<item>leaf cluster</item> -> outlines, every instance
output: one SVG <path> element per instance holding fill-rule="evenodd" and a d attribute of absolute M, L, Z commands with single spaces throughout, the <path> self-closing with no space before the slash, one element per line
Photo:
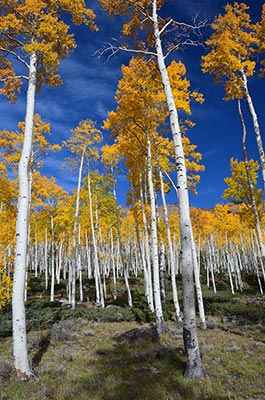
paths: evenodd
<path fill-rule="evenodd" d="M 236 2 L 232 5 L 228 3 L 225 8 L 225 14 L 218 16 L 212 25 L 213 33 L 206 43 L 210 50 L 206 55 L 202 57 L 202 68 L 203 72 L 207 72 L 214 75 L 214 80 L 224 86 L 225 94 L 224 100 L 228 100 L 236 98 L 241 99 L 244 95 L 244 91 L 242 83 L 242 72 L 248 77 L 254 75 L 256 64 L 256 55 L 261 49 L 261 32 L 259 23 L 253 24 L 250 19 L 249 8 L 246 4 Z"/>
<path fill-rule="evenodd" d="M 22 77 L 27 77 L 29 67 L 27 61 L 29 55 L 35 53 L 37 57 L 37 90 L 40 90 L 41 86 L 47 84 L 52 86 L 56 86 L 62 83 L 58 70 L 60 60 L 65 59 L 68 55 L 76 46 L 75 40 L 73 34 L 69 33 L 69 26 L 63 19 L 64 12 L 70 15 L 74 24 L 79 25 L 82 23 L 89 25 L 91 29 L 97 29 L 94 20 L 95 16 L 91 9 L 87 8 L 84 0 L 75 0 L 74 2 L 70 0 L 25 0 L 21 1 L 17 0 L 9 1 L 1 0 L 0 5 L 0 59 L 1 81 L 3 85 L 0 90 L 0 94 L 4 95 L 14 103 L 22 83 Z M 10 62 L 11 57 L 16 59 L 22 65 L 27 69 L 26 75 L 16 75 L 14 64 Z"/>

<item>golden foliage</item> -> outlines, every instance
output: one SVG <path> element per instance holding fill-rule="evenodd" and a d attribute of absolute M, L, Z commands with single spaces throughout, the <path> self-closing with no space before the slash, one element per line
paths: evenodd
<path fill-rule="evenodd" d="M 120 153 L 129 171 L 128 177 L 134 188 L 139 187 L 139 175 L 145 173 L 147 148 L 147 132 L 151 139 L 152 156 L 154 169 L 161 168 L 169 173 L 175 168 L 173 163 L 174 155 L 173 143 L 165 136 L 168 113 L 161 77 L 154 61 L 147 62 L 141 57 L 131 58 L 129 65 L 122 67 L 123 78 L 119 81 L 116 96 L 117 105 L 116 111 L 109 112 L 108 118 L 104 123 L 104 128 L 110 130 L 115 140 L 112 151 L 108 146 L 103 153 L 103 159 L 106 164 L 108 158 L 113 160 L 115 154 L 117 163 Z M 177 108 L 189 114 L 191 97 L 200 102 L 204 101 L 202 95 L 196 92 L 189 92 L 190 83 L 185 77 L 186 70 L 183 63 L 173 61 L 168 68 L 170 79 Z M 183 140 L 187 167 L 189 171 L 189 188 L 196 192 L 196 185 L 200 179 L 198 172 L 203 171 L 204 167 L 199 164 L 201 160 L 201 154 L 196 151 L 196 146 L 191 144 L 187 136 Z M 192 125 L 191 121 L 187 121 L 184 131 Z M 154 175 L 154 182 L 159 185 L 159 178 Z"/>
<path fill-rule="evenodd" d="M 15 102 L 22 83 L 21 77 L 15 71 L 14 63 L 12 65 L 8 57 L 13 56 L 23 64 L 27 65 L 27 58 L 23 58 L 23 53 L 29 55 L 36 52 L 37 58 L 37 90 L 40 90 L 41 86 L 45 84 L 56 86 L 62 83 L 58 70 L 60 60 L 66 58 L 71 50 L 72 52 L 76 46 L 73 34 L 69 34 L 69 25 L 65 23 L 62 18 L 62 14 L 66 13 L 70 15 L 74 24 L 79 25 L 82 23 L 88 24 L 93 31 L 97 29 L 94 20 L 95 16 L 91 9 L 87 8 L 84 0 L 75 0 L 74 2 L 70 0 L 26 0 L 22 1 L 16 0 L 9 2 L 1 0 L 0 5 L 1 14 L 0 19 L 0 29 L 1 33 L 0 44 L 0 67 L 2 87 L 0 90 L 0 94 L 6 96 L 10 101 Z"/>
<path fill-rule="evenodd" d="M 11 300 L 12 294 L 12 282 L 10 277 L 4 273 L 3 274 L 0 270 L 0 310 Z"/>
<path fill-rule="evenodd" d="M 256 64 L 255 55 L 259 45 L 259 40 L 256 33 L 257 29 L 257 25 L 251 23 L 250 17 L 248 11 L 249 7 L 245 4 L 235 2 L 233 5 L 227 4 L 225 8 L 225 14 L 218 16 L 212 25 L 214 32 L 210 38 L 205 42 L 211 49 L 208 54 L 202 57 L 202 68 L 203 72 L 207 72 L 215 76 L 215 81 L 224 85 L 225 93 L 224 99 L 228 100 L 236 98 L 238 99 L 242 98 L 244 94 L 242 86 L 242 70 L 246 76 L 252 76 L 254 72 Z"/>
<path fill-rule="evenodd" d="M 64 146 L 68 147 L 71 153 L 76 156 L 82 157 L 82 153 L 86 159 L 89 157 L 93 159 L 99 158 L 98 148 L 94 145 L 102 141 L 102 136 L 100 131 L 96 127 L 96 123 L 90 119 L 86 119 L 81 121 L 75 129 L 71 130 L 72 135 L 68 140 L 63 142 Z"/>

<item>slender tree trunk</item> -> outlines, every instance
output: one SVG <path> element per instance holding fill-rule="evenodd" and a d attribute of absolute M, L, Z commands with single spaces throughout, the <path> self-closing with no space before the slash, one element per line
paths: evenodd
<path fill-rule="evenodd" d="M 48 290 L 48 235 L 47 228 L 45 228 L 45 236 L 44 253 L 44 259 L 45 277 L 45 290 Z"/>
<path fill-rule="evenodd" d="M 55 276 L 55 268 L 54 261 L 55 263 L 54 256 L 54 232 L 53 217 L 51 217 L 51 280 L 50 297 L 50 301 L 53 302 L 54 302 L 54 294 Z"/>
<path fill-rule="evenodd" d="M 110 253 L 112 269 L 113 279 L 113 299 L 116 300 L 117 298 L 117 286 L 116 271 L 114 254 L 114 250 L 113 235 L 113 231 L 111 226 L 110 233 Z"/>
<path fill-rule="evenodd" d="M 86 248 L 87 264 L 87 278 L 90 279 L 91 279 L 92 274 L 91 267 L 91 249 L 88 242 L 88 238 L 87 229 L 86 231 Z"/>
<path fill-rule="evenodd" d="M 14 364 L 17 377 L 20 381 L 27 381 L 32 375 L 31 369 L 29 363 L 27 348 L 26 321 L 24 298 L 26 270 L 28 230 L 29 206 L 30 196 L 29 189 L 28 170 L 32 147 L 33 122 L 35 106 L 36 78 L 36 55 L 34 52 L 30 57 L 29 80 L 27 94 L 24 141 L 18 170 L 19 188 L 18 207 L 16 229 L 16 245 L 15 266 L 13 286 L 12 305 L 13 333 L 13 350 Z"/>
<path fill-rule="evenodd" d="M 243 85 L 245 93 L 245 96 L 249 110 L 250 113 L 252 118 L 256 139 L 258 149 L 260 160 L 262 176 L 264 190 L 265 192 L 265 157 L 263 145 L 259 126 L 258 119 L 253 102 L 248 89 L 247 78 L 245 73 L 242 69 L 241 74 L 242 72 Z"/>
<path fill-rule="evenodd" d="M 199 310 L 200 320 L 200 326 L 202 329 L 206 329 L 206 323 L 204 305 L 202 292 L 200 279 L 199 275 L 200 271 L 199 262 L 199 256 L 197 259 L 197 255 L 195 243 L 193 235 L 193 231 L 192 233 L 192 237 L 191 241 L 192 251 L 193 262 L 194 272 L 194 277 L 196 290 L 198 306 Z M 178 197 L 178 190 L 176 186 L 169 175 L 166 173 L 167 176 L 175 190 Z"/>
<path fill-rule="evenodd" d="M 141 174 L 140 176 L 140 197 L 142 210 L 143 226 L 144 231 L 143 246 L 143 256 L 145 259 L 146 268 L 147 288 L 147 294 L 146 292 L 147 298 L 148 306 L 151 311 L 154 312 L 153 288 L 152 285 L 152 274 L 150 256 L 149 241 L 147 223 L 145 210 L 145 206 L 143 192 Z"/>
<path fill-rule="evenodd" d="M 263 270 L 264 270 L 265 258 L 265 247 L 263 242 L 261 229 L 259 216 L 258 214 L 256 201 L 254 192 L 254 188 L 253 184 L 251 180 L 249 163 L 247 154 L 246 137 L 246 128 L 244 119 L 243 114 L 241 108 L 241 103 L 239 99 L 238 102 L 238 109 L 241 122 L 242 126 L 242 145 L 244 160 L 246 168 L 247 176 L 251 195 L 251 199 L 253 210 L 255 220 L 255 224 L 257 235 L 258 241 L 261 257 L 261 265 Z M 262 144 L 261 142 L 261 154 L 264 156 Z M 264 166 L 265 168 L 265 163 Z"/>
<path fill-rule="evenodd" d="M 198 307 L 199 311 L 200 321 L 200 325 L 201 329 L 206 329 L 206 323 L 204 305 L 202 291 L 200 279 L 200 272 L 199 261 L 197 257 L 197 255 L 195 243 L 193 235 L 193 231 L 192 233 L 192 250 L 194 266 L 194 277 L 196 290 Z"/>
<path fill-rule="evenodd" d="M 160 285 L 161 291 L 160 289 L 161 295 L 161 301 L 164 305 L 166 302 L 165 281 L 165 247 L 163 242 L 161 242 L 159 248 L 159 263 L 160 281 Z"/>
<path fill-rule="evenodd" d="M 79 169 L 78 180 L 77 192 L 76 203 L 75 214 L 73 232 L 73 246 L 72 275 L 72 279 L 73 279 L 72 283 L 73 291 L 72 289 L 71 308 L 74 310 L 76 307 L 76 293 L 75 286 L 76 288 L 77 266 L 77 257 L 78 259 L 77 250 L 76 239 L 77 235 L 77 231 L 79 216 L 79 211 L 80 193 L 82 177 L 83 168 L 85 151 L 86 151 L 86 145 L 84 145 L 81 157 Z"/>
<path fill-rule="evenodd" d="M 82 272 L 81 253 L 81 227 L 79 223 L 78 230 L 78 243 L 77 262 L 77 269 L 79 277 L 79 294 L 80 302 L 83 302 L 84 299 L 83 294 L 83 281 Z"/>
<path fill-rule="evenodd" d="M 129 308 L 132 308 L 133 304 L 132 301 L 132 297 L 128 278 L 129 276 L 128 265 L 126 265 L 124 256 L 123 251 L 123 245 L 121 232 L 120 219 L 117 201 L 116 188 L 114 183 L 113 190 L 113 195 L 115 203 L 115 211 L 116 215 L 117 227 L 118 243 L 121 260 L 123 266 L 124 272 L 124 278 L 127 292 L 128 304 Z M 113 175 L 113 171 L 112 169 L 112 173 Z"/>
<path fill-rule="evenodd" d="M 178 298 L 177 287 L 176 283 L 175 270 L 174 263 L 173 248 L 172 244 L 170 228 L 169 223 L 168 213 L 165 195 L 163 178 L 161 169 L 160 171 L 159 169 L 160 183 L 161 191 L 161 195 L 163 206 L 164 218 L 167 235 L 167 237 L 169 256 L 170 272 L 171 278 L 172 292 L 174 305 L 175 307 L 176 317 L 178 322 L 182 321 L 179 303 Z"/>
<path fill-rule="evenodd" d="M 36 231 L 36 227 L 35 226 L 35 230 L 34 247 L 34 268 L 35 278 L 39 277 L 38 276 L 38 244 Z"/>
<path fill-rule="evenodd" d="M 183 307 L 184 321 L 183 334 L 184 344 L 187 356 L 187 365 L 185 373 L 185 377 L 193 377 L 202 379 L 203 375 L 197 335 L 195 306 L 194 287 L 194 269 L 192 251 L 192 229 L 190 216 L 186 169 L 178 115 L 164 59 L 160 36 L 157 11 L 157 1 L 153 0 L 153 13 L 152 13 L 154 28 L 154 34 L 157 56 L 158 67 L 161 75 L 170 118 L 170 125 L 173 139 L 177 172 L 177 182 L 180 216 L 181 255 L 183 287 Z"/>
<path fill-rule="evenodd" d="M 159 272 L 159 260 L 158 241 L 157 226 L 156 209 L 154 189 L 153 182 L 152 159 L 151 148 L 151 144 L 149 134 L 149 132 L 146 132 L 147 148 L 147 166 L 148 184 L 150 201 L 151 217 L 151 249 L 152 257 L 153 275 L 154 295 L 155 305 L 156 321 L 156 325 L 158 333 L 162 333 L 165 329 L 165 324 L 163 316 L 161 297 L 160 279 Z"/>
<path fill-rule="evenodd" d="M 96 291 L 96 303 L 101 306 L 105 308 L 105 304 L 102 285 L 100 274 L 99 264 L 98 257 L 97 240 L 95 232 L 93 214 L 93 206 L 92 201 L 91 186 L 90 171 L 88 171 L 88 190 L 89 204 L 90 222 L 91 228 L 92 242 L 94 254 L 94 272 Z"/>

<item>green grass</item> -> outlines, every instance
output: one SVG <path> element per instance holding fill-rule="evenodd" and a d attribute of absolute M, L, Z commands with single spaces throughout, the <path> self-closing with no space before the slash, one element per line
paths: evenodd
<path fill-rule="evenodd" d="M 265 391 L 265 357 L 264 324 L 265 318 L 264 297 L 248 288 L 248 292 L 238 293 L 233 296 L 225 285 L 215 294 L 210 290 L 204 289 L 204 299 L 207 316 L 216 322 L 216 329 L 198 330 L 199 340 L 205 377 L 204 381 L 184 380 L 185 358 L 183 347 L 182 333 L 171 318 L 175 313 L 168 284 L 166 313 L 168 317 L 168 331 L 162 335 L 158 343 L 143 342 L 127 344 L 118 339 L 120 335 L 147 322 L 154 321 L 154 315 L 148 311 L 142 291 L 140 279 L 134 279 L 133 296 L 134 307 L 131 311 L 127 306 L 127 296 L 120 282 L 118 286 L 118 299 L 114 302 L 110 295 L 107 301 L 108 308 L 102 309 L 89 304 L 78 306 L 74 312 L 68 307 L 63 306 L 57 301 L 52 304 L 45 298 L 39 298 L 41 282 L 33 281 L 34 291 L 30 293 L 27 305 L 29 354 L 34 363 L 35 380 L 22 384 L 16 382 L 12 369 L 10 376 L 4 374 L 1 365 L 5 362 L 12 366 L 12 340 L 10 336 L 0 338 L 0 381 L 1 387 L 0 400 L 58 400 L 186 400 L 230 400 L 263 399 Z M 10 318 L 10 306 L 0 314 L 0 332 Z M 52 328 L 56 322 L 69 334 L 63 337 L 52 335 Z M 63 283 L 58 290 L 64 290 L 65 286 Z M 110 293 L 112 283 L 108 283 Z M 88 288 L 91 294 L 94 288 Z M 243 323 L 237 324 L 237 319 Z"/>
<path fill-rule="evenodd" d="M 245 335 L 228 334 L 221 329 L 199 331 L 201 348 L 208 349 L 204 352 L 203 361 L 205 376 L 205 381 L 187 380 L 183 378 L 185 363 L 185 358 L 183 354 L 181 333 L 177 331 L 173 322 L 169 322 L 169 331 L 162 335 L 159 343 L 151 343 L 121 344 L 117 338 L 122 333 L 139 326 L 136 322 L 108 323 L 89 322 L 85 324 L 81 324 L 75 330 L 76 335 L 74 340 L 65 342 L 61 341 L 51 341 L 50 345 L 36 368 L 37 380 L 20 385 L 11 377 L 11 381 L 2 383 L 0 398 L 8 400 L 14 399 L 25 400 L 41 399 L 94 400 L 147 400 L 210 399 L 214 400 L 229 399 L 245 399 L 252 398 L 259 399 L 263 398 L 265 375 L 264 365 L 265 359 L 265 348 L 264 344 Z M 1 346 L 1 353 L 10 352 L 11 339 L 6 339 Z M 84 332 L 89 328 L 92 334 L 88 336 Z M 35 352 L 34 348 L 30 354 L 32 358 Z"/>

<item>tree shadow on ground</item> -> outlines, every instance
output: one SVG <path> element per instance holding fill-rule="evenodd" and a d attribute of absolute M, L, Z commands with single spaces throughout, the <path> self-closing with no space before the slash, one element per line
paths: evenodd
<path fill-rule="evenodd" d="M 185 360 L 184 349 L 181 347 L 172 347 L 163 345 L 157 340 L 148 340 L 144 335 L 143 340 L 124 340 L 124 335 L 121 335 L 123 338 L 119 337 L 111 350 L 103 348 L 97 351 L 97 360 L 93 362 L 93 368 L 88 368 L 88 372 L 80 376 L 78 382 L 75 382 L 79 392 L 79 399 L 116 400 L 152 400 L 209 399 L 205 393 L 198 394 L 198 391 L 194 391 L 196 380 L 192 383 L 183 379 L 185 367 Z M 220 400 L 221 398 L 217 396 L 211 400 Z"/>

